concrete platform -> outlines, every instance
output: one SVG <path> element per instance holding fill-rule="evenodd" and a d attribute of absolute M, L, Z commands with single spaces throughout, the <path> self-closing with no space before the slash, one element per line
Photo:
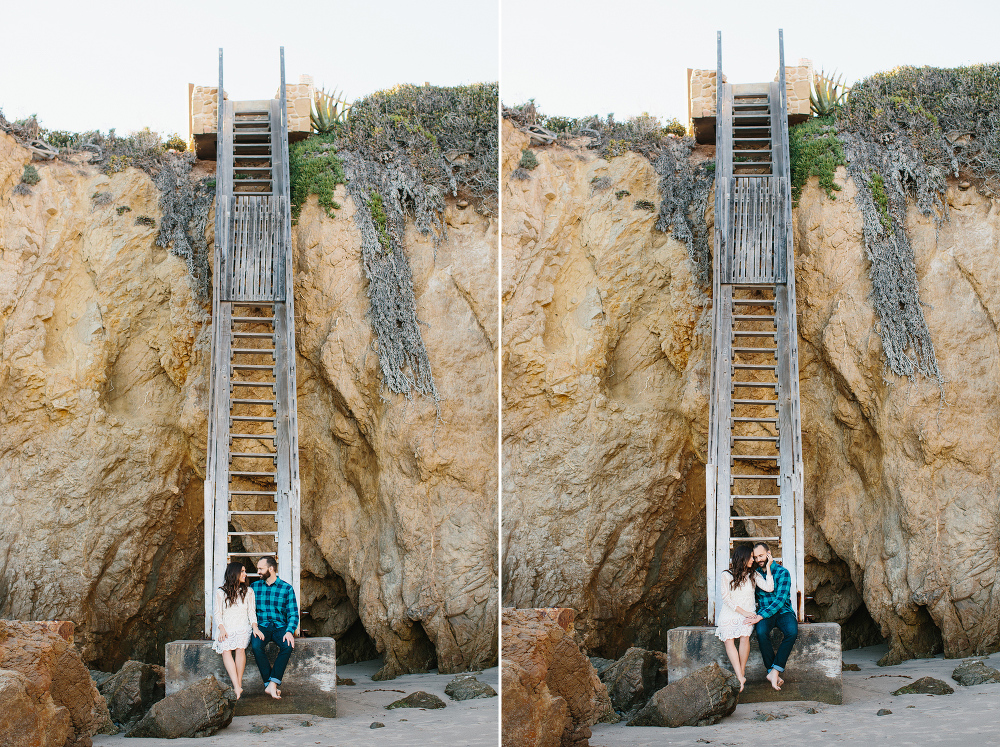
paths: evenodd
<path fill-rule="evenodd" d="M 247 648 L 247 663 L 243 680 L 244 693 L 236 706 L 236 716 L 293 713 L 300 713 L 332 718 L 337 714 L 336 642 L 332 637 L 296 638 L 295 647 L 285 671 L 281 687 L 283 697 L 277 701 L 263 692 L 263 685 L 251 650 Z M 168 695 L 196 680 L 213 673 L 222 684 L 231 684 L 220 655 L 213 650 L 211 641 L 183 640 L 166 643 L 166 691 Z M 272 664 L 277 653 L 277 646 L 269 642 L 267 652 Z"/>
<path fill-rule="evenodd" d="M 840 625 L 834 623 L 799 624 L 798 635 L 783 675 L 785 683 L 781 691 L 775 691 L 764 678 L 765 673 L 755 634 L 751 636 L 751 650 L 747 668 L 747 684 L 739 700 L 745 703 L 799 700 L 808 700 L 840 705 L 843 701 L 841 633 Z M 715 635 L 715 627 L 679 627 L 668 631 L 668 675 L 670 683 L 700 668 L 716 662 L 725 669 L 732 669 L 723 644 Z M 776 650 L 782 635 L 776 628 L 772 633 L 772 644 Z"/>

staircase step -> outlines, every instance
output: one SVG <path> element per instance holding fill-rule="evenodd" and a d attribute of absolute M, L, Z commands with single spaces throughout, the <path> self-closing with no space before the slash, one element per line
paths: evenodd
<path fill-rule="evenodd" d="M 235 348 L 230 351 L 233 355 L 239 354 L 244 355 L 244 354 L 257 355 L 269 355 L 274 359 L 276 350 L 269 348 L 265 349 L 243 348 Z"/>
<path fill-rule="evenodd" d="M 267 400 L 244 398 L 240 398 L 236 399 L 231 399 L 229 404 L 236 405 L 236 404 L 243 405 L 266 405 L 275 408 L 276 402 L 272 400 Z"/>
<path fill-rule="evenodd" d="M 764 460 L 777 461 L 780 457 L 777 455 L 772 455 L 768 456 L 760 455 L 731 455 L 731 459 L 736 460 L 751 461 Z"/>
<path fill-rule="evenodd" d="M 777 348 L 752 348 L 735 347 L 731 350 L 735 354 L 770 354 L 776 356 Z"/>
<path fill-rule="evenodd" d="M 733 315 L 733 321 L 740 321 L 748 322 L 752 321 L 759 321 L 774 322 L 776 318 L 774 315 Z"/>
<path fill-rule="evenodd" d="M 733 538 L 730 542 L 769 542 L 780 542 L 780 537 L 774 536 L 762 536 L 758 537 L 745 537 Z"/>
<path fill-rule="evenodd" d="M 230 477 L 267 477 L 272 478 L 277 476 L 277 473 L 273 472 L 253 471 L 231 471 L 229 473 Z"/>
<path fill-rule="evenodd" d="M 236 553 L 227 553 L 227 558 L 242 557 L 259 557 L 270 554 L 265 552 L 238 552 Z M 248 574 L 247 573 L 248 577 L 252 574 Z"/>
<path fill-rule="evenodd" d="M 736 500 L 777 500 L 780 498 L 780 494 L 774 494 L 772 495 L 730 495 L 731 499 Z"/>
<path fill-rule="evenodd" d="M 731 435 L 731 441 L 742 441 L 763 442 L 767 441 L 772 442 L 778 442 L 778 436 L 741 436 Z"/>
<path fill-rule="evenodd" d="M 744 370 L 776 371 L 777 367 L 776 365 L 757 364 L 748 364 L 735 363 L 731 364 L 733 369 Z"/>
<path fill-rule="evenodd" d="M 776 410 L 778 405 L 778 400 L 739 399 L 731 399 L 731 405 L 750 405 L 765 406 L 763 405 L 774 406 Z"/>
<path fill-rule="evenodd" d="M 255 422 L 267 422 L 274 423 L 277 417 L 254 416 L 230 415 L 230 421 Z"/>
<path fill-rule="evenodd" d="M 242 452 L 231 452 L 229 455 L 230 459 L 239 458 L 262 458 L 277 459 L 277 453 L 264 453 Z"/>
<path fill-rule="evenodd" d="M 232 337 L 237 338 L 251 338 L 264 339 L 266 338 L 273 339 L 276 333 L 272 332 L 261 332 L 239 331 L 232 331 Z"/>
<path fill-rule="evenodd" d="M 271 440 L 275 440 L 276 436 L 273 434 L 234 434 L 230 433 L 230 440 L 235 439 L 250 439 Z"/>
<path fill-rule="evenodd" d="M 273 381 L 267 382 L 259 382 L 239 381 L 231 380 L 231 386 L 254 387 L 269 387 L 273 388 L 277 382 Z"/>
<path fill-rule="evenodd" d="M 734 337 L 769 337 L 773 338 L 777 336 L 777 330 L 733 330 L 732 333 Z"/>
<path fill-rule="evenodd" d="M 270 185 L 273 181 L 269 179 L 265 180 L 257 179 L 235 179 L 233 184 L 234 188 L 241 186 L 247 187 L 248 186 L 259 186 Z"/>
<path fill-rule="evenodd" d="M 778 520 L 780 524 L 781 516 L 779 515 L 749 515 L 745 516 L 734 516 L 730 518 L 730 524 L 734 521 L 765 520 Z"/>
<path fill-rule="evenodd" d="M 772 153 L 772 149 L 768 148 L 769 149 L 735 149 L 732 151 L 734 156 L 737 155 L 747 155 L 751 156 L 764 154 L 768 154 Z"/>
<path fill-rule="evenodd" d="M 227 532 L 227 537 L 242 536 L 272 536 L 277 540 L 277 532 L 275 531 L 270 532 L 252 531 L 248 531 L 244 532 Z"/>
<path fill-rule="evenodd" d="M 232 317 L 231 322 L 235 324 L 265 323 L 273 325 L 275 320 L 274 317 Z"/>
<path fill-rule="evenodd" d="M 774 306 L 776 299 L 741 299 L 733 298 L 733 304 L 756 306 Z M 733 288 L 743 290 L 751 288 L 757 288 L 754 286 L 733 286 Z"/>
<path fill-rule="evenodd" d="M 256 511 L 252 510 L 244 511 L 232 511 L 232 510 L 228 512 L 229 516 L 238 515 L 269 515 L 274 516 L 276 521 L 277 511 Z"/>
<path fill-rule="evenodd" d="M 235 370 L 262 370 L 275 371 L 276 366 L 272 365 L 244 364 L 231 364 L 231 367 Z"/>
<path fill-rule="evenodd" d="M 777 388 L 777 383 L 758 382 L 754 382 L 732 381 L 732 387 L 753 388 L 768 388 L 774 390 Z"/>
<path fill-rule="evenodd" d="M 245 490 L 229 489 L 229 496 L 239 495 L 266 496 L 276 497 L 277 493 L 276 491 L 263 491 Z M 273 513 L 268 511 L 267 511 L 262 513 Z"/>
<path fill-rule="evenodd" d="M 777 418 L 763 418 L 745 417 L 739 416 L 741 417 L 731 417 L 730 420 L 734 422 L 747 422 L 770 423 L 777 424 Z"/>
<path fill-rule="evenodd" d="M 778 481 L 780 479 L 780 475 L 743 475 L 731 474 L 731 480 L 742 479 L 761 479 Z"/>

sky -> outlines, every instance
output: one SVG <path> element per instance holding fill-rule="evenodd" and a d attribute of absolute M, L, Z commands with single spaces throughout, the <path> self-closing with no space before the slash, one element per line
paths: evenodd
<path fill-rule="evenodd" d="M 10 121 L 36 113 L 43 127 L 79 131 L 116 128 L 120 134 L 148 126 L 162 134 L 188 135 L 188 84 L 217 85 L 219 46 L 224 49 L 224 87 L 233 100 L 272 98 L 280 82 L 279 47 L 285 46 L 287 82 L 297 82 L 300 74 L 312 74 L 317 86 L 339 90 L 350 100 L 402 83 L 455 85 L 498 80 L 498 4 L 473 0 L 381 0 L 377 2 L 298 1 L 290 2 L 186 0 L 158 3 L 115 0 L 86 3 L 50 0 L 42 6 L 10 2 L 3 12 L 4 61 L 0 68 L 0 109 Z"/>
<path fill-rule="evenodd" d="M 887 2 L 883 0 L 836 0 L 830 3 L 714 0 L 708 2 L 576 0 L 571 4 L 533 0 L 502 0 L 501 98 L 508 107 L 532 98 L 543 114 L 575 117 L 613 112 L 619 120 L 645 112 L 664 118 L 687 119 L 686 69 L 716 69 L 716 31 L 722 31 L 724 72 L 729 81 L 751 83 L 773 80 L 778 68 L 777 28 L 783 27 L 786 64 L 796 64 L 801 57 L 813 60 L 816 70 L 839 71 L 848 82 L 905 64 L 948 67 L 1000 60 L 1000 2 L 985 0 Z"/>

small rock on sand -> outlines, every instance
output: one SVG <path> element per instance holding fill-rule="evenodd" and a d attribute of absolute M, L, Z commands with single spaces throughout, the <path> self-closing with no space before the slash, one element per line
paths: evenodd
<path fill-rule="evenodd" d="M 891 715 L 892 711 L 888 709 L 880 709 L 877 713 L 876 715 L 879 716 Z"/>
<path fill-rule="evenodd" d="M 415 708 L 434 709 L 445 708 L 446 704 L 437 696 L 423 691 L 417 691 L 386 706 L 387 709 L 406 708 Z"/>
<path fill-rule="evenodd" d="M 963 686 L 974 686 L 984 684 L 1000 683 L 1000 670 L 988 666 L 981 660 L 971 660 L 964 662 L 955 669 L 952 674 L 953 679 Z"/>
<path fill-rule="evenodd" d="M 920 679 L 893 692 L 893 695 L 916 694 L 942 695 L 953 694 L 955 690 L 946 683 L 941 680 L 928 676 Z"/>
<path fill-rule="evenodd" d="M 470 674 L 459 674 L 445 686 L 445 693 L 454 700 L 461 701 L 472 699 L 497 697 L 497 693 L 489 684 L 481 682 L 474 676 Z"/>

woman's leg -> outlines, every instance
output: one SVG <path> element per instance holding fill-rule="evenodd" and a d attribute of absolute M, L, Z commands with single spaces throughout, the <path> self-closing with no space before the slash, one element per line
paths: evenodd
<path fill-rule="evenodd" d="M 226 650 L 222 652 L 223 663 L 228 674 L 238 697 L 242 690 L 239 685 L 239 679 L 237 673 L 232 650 Z"/>
<path fill-rule="evenodd" d="M 724 643 L 727 654 L 736 675 L 740 683 L 740 692 L 742 692 L 745 683 L 745 679 L 743 667 L 741 666 L 740 655 L 737 649 L 735 639 L 726 639 Z"/>
<path fill-rule="evenodd" d="M 238 680 L 238 687 L 236 690 L 238 700 L 242 690 L 242 680 L 246 664 L 246 650 L 242 648 L 235 649 L 235 667 Z"/>
<path fill-rule="evenodd" d="M 749 656 L 750 647 L 749 640 L 749 636 L 741 636 L 739 644 L 739 657 L 741 665 L 741 673 L 745 680 L 746 672 L 746 667 Z"/>

